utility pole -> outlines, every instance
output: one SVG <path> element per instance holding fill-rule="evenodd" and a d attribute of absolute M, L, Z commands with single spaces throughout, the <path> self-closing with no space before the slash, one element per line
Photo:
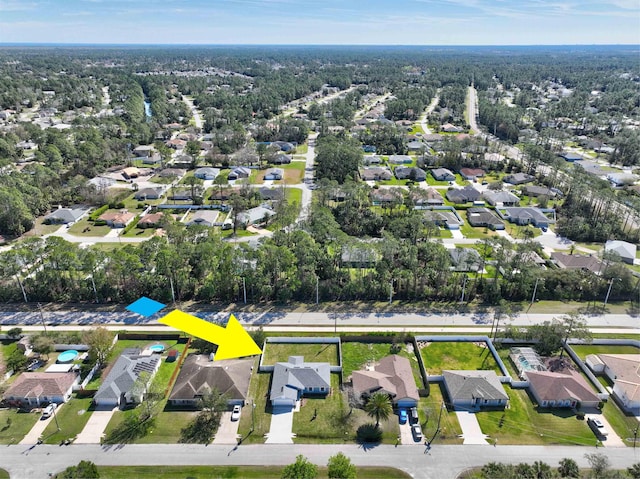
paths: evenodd
<path fill-rule="evenodd" d="M 431 445 L 440 431 L 440 427 L 442 414 L 445 407 L 444 400 L 441 404 L 441 406 L 437 424 L 436 429 L 431 439 L 431 440 L 428 441 L 428 445 Z"/>
<path fill-rule="evenodd" d="M 171 291 L 172 299 L 174 307 L 176 306 L 176 302 L 174 288 L 171 273 L 169 276 Z"/>
<path fill-rule="evenodd" d="M 319 278 L 316 274 L 316 305 L 320 304 L 319 303 Z"/>
<path fill-rule="evenodd" d="M 467 279 L 468 278 L 466 274 L 464 276 L 462 292 L 460 303 L 464 303 L 465 292 Z"/>
<path fill-rule="evenodd" d="M 37 305 L 39 312 L 41 321 L 44 331 L 45 335 L 49 335 L 48 334 L 46 327 L 46 323 L 45 322 L 41 304 L 42 303 L 38 302 Z"/>
<path fill-rule="evenodd" d="M 247 300 L 246 285 L 245 277 L 243 275 L 242 279 L 243 289 L 243 298 L 245 306 L 247 304 Z"/>
<path fill-rule="evenodd" d="M 532 297 L 530 305 L 530 307 L 534 304 L 538 286 L 540 279 L 540 277 L 539 276 L 536 280 Z"/>
<path fill-rule="evenodd" d="M 607 291 L 604 302 L 603 306 L 606 308 L 607 303 L 611 292 L 613 283 L 615 279 L 620 280 L 620 278 L 614 278 L 612 277 L 609 282 L 608 290 Z"/>
<path fill-rule="evenodd" d="M 393 290 L 393 278 L 390 282 L 389 295 L 389 304 L 392 304 Z"/>

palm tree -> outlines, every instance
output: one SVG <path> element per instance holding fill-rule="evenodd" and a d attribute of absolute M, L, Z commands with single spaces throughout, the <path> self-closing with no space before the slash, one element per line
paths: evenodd
<path fill-rule="evenodd" d="M 393 414 L 392 405 L 388 395 L 383 393 L 378 392 L 373 394 L 369 399 L 364 409 L 370 417 L 376 417 L 376 428 L 379 427 L 380 420 L 386 420 Z"/>

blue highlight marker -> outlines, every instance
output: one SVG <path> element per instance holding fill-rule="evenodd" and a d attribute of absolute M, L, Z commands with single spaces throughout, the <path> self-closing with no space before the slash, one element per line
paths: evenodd
<path fill-rule="evenodd" d="M 141 315 L 145 317 L 148 317 L 153 315 L 165 307 L 166 305 L 151 299 L 147 297 L 142 297 L 133 303 L 127 306 L 126 309 L 130 311 Z"/>

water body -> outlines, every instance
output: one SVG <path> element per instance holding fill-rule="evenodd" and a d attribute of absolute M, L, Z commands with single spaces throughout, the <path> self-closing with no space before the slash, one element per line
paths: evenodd
<path fill-rule="evenodd" d="M 150 102 L 149 102 L 146 97 L 144 100 L 144 109 L 147 121 L 150 121 L 151 117 L 152 117 L 151 106 Z"/>

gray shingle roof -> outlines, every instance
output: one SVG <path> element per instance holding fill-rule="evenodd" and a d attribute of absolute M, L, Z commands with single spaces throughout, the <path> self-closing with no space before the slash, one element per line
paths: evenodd
<path fill-rule="evenodd" d="M 471 400 L 477 398 L 491 400 L 501 399 L 505 400 L 509 399 L 503 387 L 494 371 L 470 371 L 443 371 L 443 374 L 451 400 Z"/>
<path fill-rule="evenodd" d="M 298 397 L 298 391 L 302 391 L 306 388 L 316 388 L 325 387 L 327 392 L 330 387 L 330 367 L 329 363 L 306 363 L 302 356 L 290 356 L 288 362 L 275 363 L 270 394 L 270 400 L 281 398 L 291 399 L 295 401 Z"/>
<path fill-rule="evenodd" d="M 123 394 L 129 394 L 134 384 L 142 372 L 147 372 L 153 375 L 159 365 L 160 359 L 157 355 L 140 357 L 136 355 L 140 351 L 135 349 L 128 349 L 123 352 L 114 365 L 94 397 L 95 402 L 113 400 L 118 401 Z"/>

